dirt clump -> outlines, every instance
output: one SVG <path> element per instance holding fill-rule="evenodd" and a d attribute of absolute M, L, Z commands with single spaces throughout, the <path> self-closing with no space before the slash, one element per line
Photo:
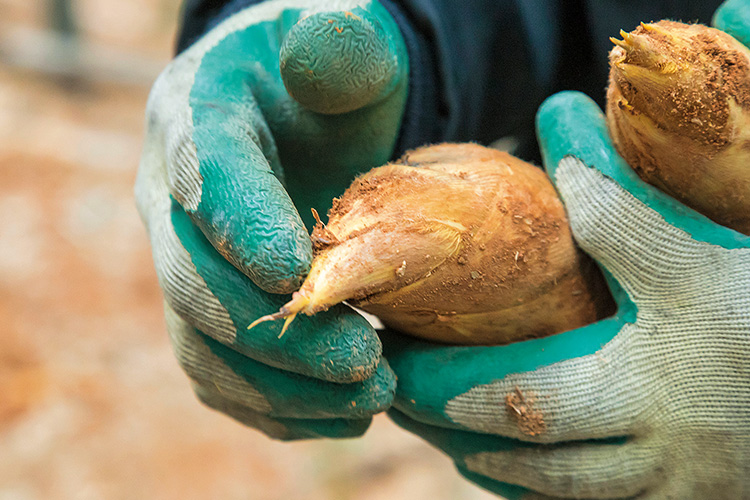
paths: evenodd
<path fill-rule="evenodd" d="M 507 412 L 517 424 L 520 431 L 524 434 L 530 436 L 538 436 L 542 434 L 546 431 L 546 424 L 542 412 L 534 407 L 536 401 L 534 396 L 531 392 L 525 394 L 516 386 L 513 391 L 507 394 L 505 398 L 505 404 Z"/>

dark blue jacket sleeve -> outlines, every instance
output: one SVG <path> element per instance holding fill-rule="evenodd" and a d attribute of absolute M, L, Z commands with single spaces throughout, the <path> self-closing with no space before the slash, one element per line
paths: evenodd
<path fill-rule="evenodd" d="M 581 90 L 603 105 L 608 70 L 607 53 L 611 47 L 610 36 L 617 36 L 620 29 L 633 30 L 639 22 L 666 18 L 707 23 L 722 0 L 461 0 L 379 0 L 395 18 L 407 43 L 410 61 L 410 86 L 406 112 L 395 157 L 407 149 L 427 143 L 443 141 L 476 141 L 485 144 L 502 137 L 513 136 L 518 145 L 517 155 L 533 161 L 539 160 L 534 133 L 534 115 L 541 102 L 552 93 L 562 90 Z M 208 30 L 230 15 L 261 0 L 186 0 L 178 43 L 178 52 L 183 50 Z"/>

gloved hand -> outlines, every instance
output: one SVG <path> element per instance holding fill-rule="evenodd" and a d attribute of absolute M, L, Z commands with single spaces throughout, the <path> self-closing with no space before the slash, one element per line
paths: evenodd
<path fill-rule="evenodd" d="M 537 118 L 538 132 L 546 167 L 566 206 L 573 232 L 580 246 L 602 265 L 619 308 L 615 316 L 590 326 L 544 338 L 497 347 L 452 347 L 433 345 L 393 335 L 384 340 L 386 356 L 398 377 L 398 388 L 391 416 L 399 424 L 446 452 L 467 478 L 510 499 L 542 498 L 737 499 L 750 497 L 750 238 L 716 224 L 642 182 L 614 150 L 600 108 L 583 94 L 568 92 L 553 96 L 542 105 Z"/>
<path fill-rule="evenodd" d="M 286 294 L 296 289 L 309 269 L 312 253 L 310 238 L 293 201 L 310 221 L 310 207 L 324 214 L 334 196 L 341 194 L 356 174 L 387 161 L 392 153 L 405 106 L 407 79 L 406 50 L 397 25 L 385 9 L 375 1 L 272 0 L 248 8 L 225 20 L 172 62 L 155 82 L 147 107 L 147 134 L 136 186 L 137 206 L 150 236 L 157 274 L 164 293 L 168 330 L 179 362 L 192 380 L 197 394 L 204 403 L 272 436 L 284 439 L 321 436 L 346 437 L 363 433 L 373 414 L 389 407 L 395 390 L 395 378 L 381 355 L 382 346 L 371 325 L 344 305 L 310 318 L 298 318 L 282 338 L 277 338 L 282 325 L 269 323 L 247 331 L 252 320 L 275 311 L 290 298 Z"/>
<path fill-rule="evenodd" d="M 750 238 L 714 224 L 639 180 L 613 149 L 600 109 L 582 94 L 564 93 L 551 97 L 538 112 L 538 131 L 547 169 L 566 205 L 574 233 L 581 246 L 603 266 L 619 306 L 616 316 L 582 329 L 507 346 L 482 348 L 442 347 L 397 337 L 386 338 L 386 355 L 398 377 L 398 390 L 391 416 L 399 424 L 445 451 L 468 479 L 509 498 L 750 499 L 750 298 Z M 750 1 L 730 0 L 715 13 L 714 24 L 747 44 L 750 40 Z"/>

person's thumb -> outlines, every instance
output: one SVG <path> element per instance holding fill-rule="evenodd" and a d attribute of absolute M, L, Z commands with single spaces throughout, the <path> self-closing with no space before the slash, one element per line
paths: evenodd
<path fill-rule="evenodd" d="M 350 112 L 378 102 L 390 95 L 406 75 L 407 62 L 403 39 L 394 21 L 381 5 L 374 3 L 367 9 L 357 8 L 347 11 L 319 12 L 303 18 L 290 28 L 283 41 L 280 51 L 280 67 L 284 85 L 291 96 L 305 108 L 324 114 L 337 114 Z"/>

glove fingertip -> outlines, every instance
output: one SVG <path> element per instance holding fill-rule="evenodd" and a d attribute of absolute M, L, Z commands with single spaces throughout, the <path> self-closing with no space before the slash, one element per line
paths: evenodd
<path fill-rule="evenodd" d="M 380 358 L 376 370 L 370 379 L 366 383 L 371 388 L 367 391 L 369 395 L 363 396 L 362 400 L 365 404 L 363 415 L 372 415 L 387 411 L 392 405 L 396 392 L 396 377 L 385 358 Z"/>
<path fill-rule="evenodd" d="M 352 419 L 338 418 L 318 419 L 274 418 L 254 410 L 238 402 L 230 400 L 224 396 L 213 387 L 205 387 L 193 382 L 193 390 L 199 401 L 210 408 L 224 414 L 242 424 L 257 429 L 271 439 L 287 442 L 307 439 L 330 438 L 351 438 L 361 436 L 369 428 L 372 418 Z"/>
<path fill-rule="evenodd" d="M 358 419 L 279 419 L 287 425 L 287 433 L 282 440 L 287 442 L 311 439 L 327 438 L 336 439 L 344 439 L 360 437 L 366 432 L 372 421 L 372 417 Z"/>
<path fill-rule="evenodd" d="M 384 28 L 376 16 L 360 7 L 349 11 L 315 13 L 303 18 L 292 27 L 285 38 L 280 51 L 280 68 L 283 81 L 290 95 L 307 109 L 324 114 L 337 114 L 350 112 L 376 102 L 394 89 L 398 81 L 400 57 L 397 43 L 393 40 L 394 35 Z"/>
<path fill-rule="evenodd" d="M 373 327 L 361 316 L 346 306 L 340 304 L 327 312 L 303 319 L 311 323 L 305 329 L 319 338 L 318 347 L 313 352 L 317 353 L 310 363 L 317 377 L 333 382 L 342 383 L 351 383 L 363 381 L 373 376 L 381 362 L 382 344 Z"/>
<path fill-rule="evenodd" d="M 545 166 L 554 183 L 557 168 L 563 157 L 571 155 L 577 157 L 587 165 L 596 168 L 605 173 L 614 166 L 622 169 L 629 168 L 615 150 L 609 135 L 604 115 L 597 104 L 582 92 L 566 91 L 551 96 L 543 102 L 538 111 L 536 121 L 538 137 Z"/>
<path fill-rule="evenodd" d="M 284 294 L 296 291 L 301 285 L 310 268 L 312 257 L 312 243 L 302 223 L 279 228 L 275 231 L 265 231 L 254 236 L 259 240 L 256 247 L 243 248 L 243 254 L 236 256 L 240 258 L 240 269 L 252 279 L 254 283 L 266 292 L 278 294 Z"/>
<path fill-rule="evenodd" d="M 712 21 L 713 26 L 729 34 L 738 40 L 746 46 L 750 47 L 750 4 L 745 0 L 726 0 L 715 12 Z"/>

